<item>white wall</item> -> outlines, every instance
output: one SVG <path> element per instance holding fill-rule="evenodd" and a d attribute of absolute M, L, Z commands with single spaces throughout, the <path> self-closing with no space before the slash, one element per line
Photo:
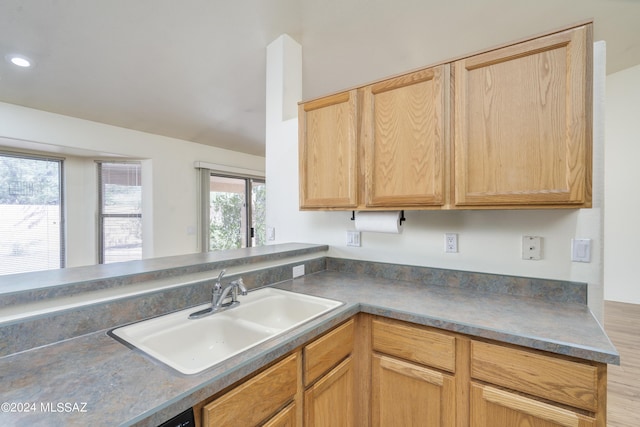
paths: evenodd
<path fill-rule="evenodd" d="M 607 87 L 606 98 L 605 193 L 606 214 L 605 219 L 605 244 L 607 249 L 605 253 L 604 292 L 605 299 L 640 304 L 640 281 L 636 264 L 640 255 L 640 197 L 639 193 L 640 179 L 640 65 L 607 76 L 606 83 Z"/>
<path fill-rule="evenodd" d="M 142 160 L 143 188 L 143 253 L 145 258 L 184 254 L 198 252 L 198 236 L 193 231 L 197 226 L 198 201 L 197 194 L 197 175 L 193 161 L 199 161 L 264 171 L 264 158 L 175 139 L 136 131 L 0 102 L 0 137 L 25 141 L 25 147 L 32 142 L 41 143 L 49 147 L 51 152 L 62 153 L 70 151 L 95 152 L 97 157 L 113 155 Z M 92 159 L 70 159 L 66 164 L 67 194 L 69 202 L 67 206 L 67 266 L 95 264 L 95 213 L 96 209 L 95 188 L 95 167 Z"/>
<path fill-rule="evenodd" d="M 297 118 L 283 120 L 281 104 L 286 97 L 276 89 L 286 87 L 287 75 L 278 75 L 282 62 L 292 66 L 287 49 L 296 50 L 289 44 L 284 44 L 278 39 L 270 45 L 267 51 L 267 88 L 267 116 L 266 155 L 267 197 L 267 225 L 276 228 L 276 242 L 301 242 L 329 244 L 331 256 L 453 269 L 533 277 L 589 282 L 589 305 L 599 318 L 602 310 L 602 227 L 601 194 L 594 194 L 594 209 L 576 210 L 494 211 L 406 211 L 406 220 L 402 234 L 362 233 L 362 247 L 346 247 L 346 230 L 354 229 L 350 212 L 300 212 L 298 208 L 298 133 Z M 593 262 L 589 264 L 570 262 L 570 244 L 573 237 L 593 239 Z M 523 235 L 543 236 L 543 259 L 538 261 L 523 261 L 521 255 L 521 239 Z M 449 254 L 443 251 L 444 232 L 453 232 L 459 234 L 459 253 Z M 595 152 L 594 191 L 601 191 L 602 173 L 602 151 L 596 146 Z"/>

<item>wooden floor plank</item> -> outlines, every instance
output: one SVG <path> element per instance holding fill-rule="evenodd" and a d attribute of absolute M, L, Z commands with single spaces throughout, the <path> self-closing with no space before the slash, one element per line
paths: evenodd
<path fill-rule="evenodd" d="M 608 369 L 608 427 L 638 427 L 640 423 L 640 305 L 609 301 L 605 301 L 604 308 L 604 327 L 608 335 L 620 354 L 621 362 L 620 367 L 610 365 Z"/>

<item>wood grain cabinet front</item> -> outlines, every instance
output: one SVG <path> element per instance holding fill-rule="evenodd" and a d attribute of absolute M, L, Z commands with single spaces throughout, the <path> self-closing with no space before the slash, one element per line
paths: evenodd
<path fill-rule="evenodd" d="M 454 427 L 456 418 L 456 411 L 455 382 L 453 376 L 430 368 L 384 355 L 373 354 L 372 363 L 372 423 L 373 427 L 384 426 L 418 426 L 441 427 Z"/>
<path fill-rule="evenodd" d="M 373 318 L 372 323 L 372 387 L 371 418 L 373 426 L 403 425 L 408 426 L 454 427 L 456 420 L 456 385 L 454 375 L 441 371 L 455 372 L 456 337 L 424 327 L 382 318 Z"/>
<path fill-rule="evenodd" d="M 606 365 L 581 362 L 528 350 L 514 348 L 483 342 L 471 341 L 471 411 L 472 427 L 530 426 L 535 427 L 560 426 L 584 427 L 591 426 L 605 427 L 606 423 Z"/>
<path fill-rule="evenodd" d="M 353 359 L 348 357 L 336 367 L 330 371 L 311 386 L 304 391 L 304 425 L 308 427 L 330 427 L 339 426 L 348 427 L 355 426 L 355 415 L 354 390 L 355 385 Z"/>
<path fill-rule="evenodd" d="M 592 206 L 592 23 L 580 26 L 380 81 L 338 94 L 299 104 L 300 150 L 300 209 L 341 209 L 345 210 L 583 208 Z"/>
<path fill-rule="evenodd" d="M 303 349 L 304 384 L 306 388 L 304 392 L 304 425 L 310 427 L 325 427 L 342 426 L 349 427 L 355 425 L 356 414 L 355 393 L 355 363 L 352 354 L 354 347 L 355 320 L 351 319 L 307 345 Z"/>
<path fill-rule="evenodd" d="M 295 402 L 293 402 L 279 412 L 261 427 L 294 427 L 298 426 L 296 413 L 297 407 Z"/>
<path fill-rule="evenodd" d="M 306 387 L 339 363 L 343 359 L 350 355 L 353 350 L 353 344 L 355 329 L 355 320 L 351 319 L 323 336 L 306 345 L 303 349 L 304 383 Z"/>
<path fill-rule="evenodd" d="M 375 318 L 372 322 L 373 350 L 422 364 L 451 372 L 455 371 L 455 356 L 456 338 L 436 331 L 429 328 L 412 325 L 408 323 L 381 318 Z"/>
<path fill-rule="evenodd" d="M 471 383 L 471 427 L 594 427 L 598 425 L 593 417 L 583 415 L 579 412 L 529 398 L 516 393 L 481 384 Z"/>
<path fill-rule="evenodd" d="M 454 82 L 454 170 L 455 206 L 533 206 L 537 205 L 587 207 L 591 206 L 592 100 L 592 46 L 591 25 L 586 25 L 456 61 L 453 66 Z"/>
<path fill-rule="evenodd" d="M 247 380 L 196 405 L 196 426 L 214 427 L 227 426 L 311 427 L 356 426 L 496 427 L 606 427 L 607 365 L 473 337 L 384 317 L 360 313 L 298 349 Z"/>
<path fill-rule="evenodd" d="M 299 141 L 300 209 L 343 209 L 440 207 L 445 203 L 446 116 L 445 101 L 448 94 L 446 88 L 449 66 L 445 64 L 342 93 L 301 104 L 299 108 Z"/>
<path fill-rule="evenodd" d="M 300 209 L 334 208 L 339 209 L 353 209 L 357 207 L 359 186 L 357 163 L 358 159 L 357 122 L 358 114 L 357 91 L 353 90 L 299 105 L 299 143 Z"/>
<path fill-rule="evenodd" d="M 365 157 L 365 207 L 409 207 L 442 206 L 445 202 L 445 150 L 446 144 L 445 121 L 446 115 L 445 100 L 448 95 L 447 88 L 449 64 L 445 64 L 391 79 L 365 87 L 362 109 L 362 135 Z"/>
<path fill-rule="evenodd" d="M 205 405 L 202 411 L 202 425 L 206 427 L 235 426 L 240 427 L 257 426 L 273 416 L 294 399 L 297 391 L 299 353 L 294 353 L 218 398 Z"/>

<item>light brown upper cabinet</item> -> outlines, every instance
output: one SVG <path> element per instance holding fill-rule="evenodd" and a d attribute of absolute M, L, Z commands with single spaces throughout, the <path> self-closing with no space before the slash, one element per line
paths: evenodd
<path fill-rule="evenodd" d="M 353 90 L 299 105 L 299 147 L 300 209 L 337 208 L 355 209 L 358 203 L 357 134 L 357 91 Z"/>
<path fill-rule="evenodd" d="M 338 94 L 299 104 L 300 148 L 300 209 L 340 209 L 345 210 L 582 208 L 591 207 L 592 164 L 592 23 L 580 26 L 377 82 Z"/>
<path fill-rule="evenodd" d="M 442 206 L 445 201 L 445 102 L 447 94 L 444 81 L 448 79 L 447 64 L 376 83 L 360 89 L 338 94 L 300 105 L 299 111 L 300 171 L 300 209 L 355 209 Z"/>
<path fill-rule="evenodd" d="M 525 206 L 529 205 L 591 207 L 591 161 L 592 45 L 591 24 L 459 60 L 454 63 L 454 206 Z"/>
<path fill-rule="evenodd" d="M 370 207 L 402 207 L 438 205 L 444 205 L 445 183 L 445 81 L 448 65 L 442 65 L 384 81 L 365 87 L 362 111 L 363 128 L 362 135 L 365 157 L 365 206 Z"/>

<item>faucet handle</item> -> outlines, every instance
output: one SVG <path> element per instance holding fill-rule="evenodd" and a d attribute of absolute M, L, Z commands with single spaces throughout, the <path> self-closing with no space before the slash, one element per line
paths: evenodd
<path fill-rule="evenodd" d="M 246 296 L 247 294 L 247 290 L 244 284 L 242 277 L 241 277 L 235 281 L 234 282 L 240 290 L 242 294 L 242 295 Z"/>
<path fill-rule="evenodd" d="M 231 287 L 231 292 L 232 300 L 231 304 L 236 305 L 240 303 L 237 299 L 238 295 L 238 290 L 240 290 L 241 294 L 241 295 L 246 296 L 248 292 L 247 291 L 246 287 L 244 286 L 243 279 L 240 277 L 229 284 L 230 289 Z"/>

